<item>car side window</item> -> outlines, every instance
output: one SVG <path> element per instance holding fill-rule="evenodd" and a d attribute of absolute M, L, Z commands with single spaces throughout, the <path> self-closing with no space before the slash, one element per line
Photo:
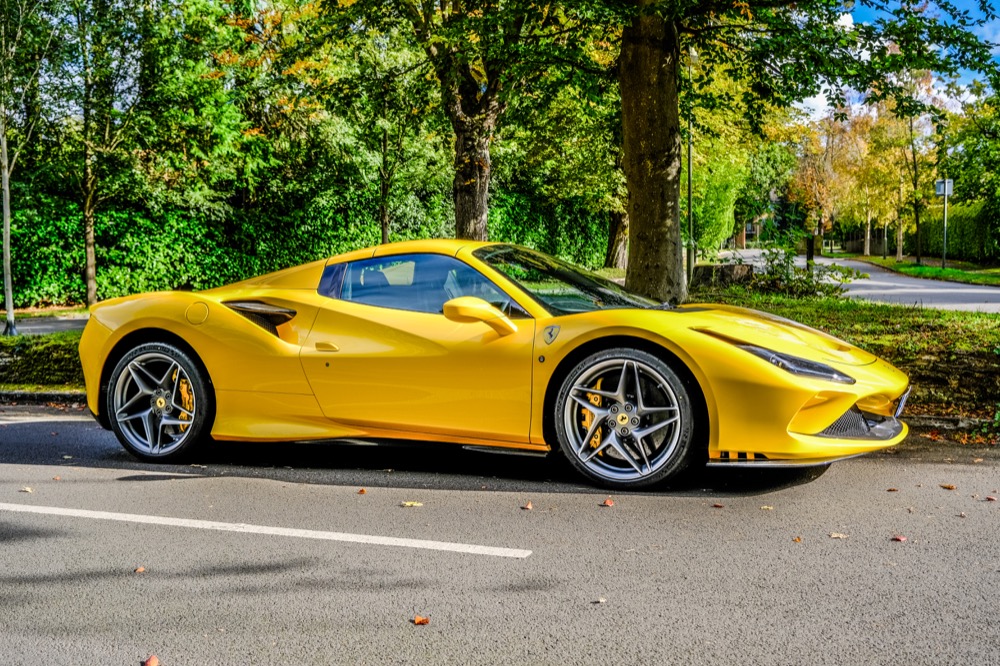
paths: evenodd
<path fill-rule="evenodd" d="M 489 302 L 512 318 L 523 318 L 529 315 L 502 291 L 476 270 L 453 257 L 431 254 L 419 254 L 373 258 L 349 263 L 345 266 L 340 296 L 343 300 L 396 309 L 441 314 L 445 302 L 460 296 L 474 296 Z"/>

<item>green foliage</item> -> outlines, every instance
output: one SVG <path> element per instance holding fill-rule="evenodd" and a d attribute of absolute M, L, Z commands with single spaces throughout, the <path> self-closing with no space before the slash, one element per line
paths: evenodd
<path fill-rule="evenodd" d="M 491 199 L 490 238 L 496 241 L 518 243 L 591 268 L 596 268 L 603 265 L 608 230 L 606 214 L 596 213 L 587 207 L 585 202 L 573 199 L 549 201 L 533 196 L 531 192 L 510 191 L 498 193 Z"/>
<path fill-rule="evenodd" d="M 78 350 L 81 333 L 77 331 L 38 336 L 0 337 L 0 384 L 67 384 L 78 385 L 83 384 L 83 376 Z"/>

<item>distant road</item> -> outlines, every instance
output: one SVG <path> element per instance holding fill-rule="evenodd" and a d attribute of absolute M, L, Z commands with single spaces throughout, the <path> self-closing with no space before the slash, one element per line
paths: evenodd
<path fill-rule="evenodd" d="M 911 277 L 889 271 L 878 266 L 859 261 L 830 257 L 816 257 L 817 263 L 828 265 L 835 264 L 867 273 L 870 277 L 846 284 L 848 297 L 878 302 L 917 306 L 936 309 L 974 311 L 1000 314 L 1000 288 L 974 285 Z M 745 262 L 759 265 L 762 261 L 760 250 L 744 250 L 738 252 Z M 737 252 L 725 252 L 722 256 L 735 256 Z M 797 261 L 804 266 L 805 258 L 800 256 Z"/>

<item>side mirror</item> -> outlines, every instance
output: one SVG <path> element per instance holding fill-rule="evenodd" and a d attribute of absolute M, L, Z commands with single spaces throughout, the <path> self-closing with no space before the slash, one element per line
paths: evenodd
<path fill-rule="evenodd" d="M 453 321 L 462 323 L 481 322 L 487 324 L 501 336 L 509 335 L 517 331 L 516 325 L 507 317 L 495 307 L 480 298 L 468 296 L 463 296 L 447 301 L 443 307 L 443 313 L 446 318 Z"/>

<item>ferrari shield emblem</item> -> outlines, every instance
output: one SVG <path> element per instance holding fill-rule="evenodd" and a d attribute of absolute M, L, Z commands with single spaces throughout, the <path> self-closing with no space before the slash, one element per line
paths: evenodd
<path fill-rule="evenodd" d="M 551 344 L 555 340 L 558 335 L 560 330 L 560 326 L 549 326 L 544 329 L 543 336 L 544 340 L 547 344 Z"/>

